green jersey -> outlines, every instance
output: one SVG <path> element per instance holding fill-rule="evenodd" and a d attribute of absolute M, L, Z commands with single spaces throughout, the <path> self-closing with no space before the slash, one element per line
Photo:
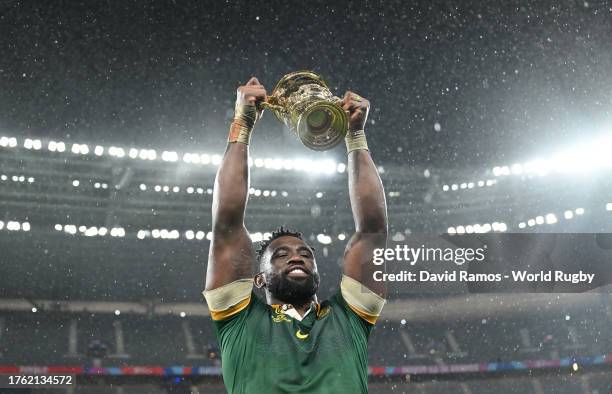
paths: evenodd
<path fill-rule="evenodd" d="M 284 313 L 282 305 L 269 305 L 263 302 L 253 293 L 233 315 L 219 319 L 213 320 L 222 355 L 222 368 L 225 385 L 229 394 L 270 394 L 285 393 L 348 394 L 367 393 L 367 343 L 373 324 L 359 315 L 359 311 L 349 307 L 340 290 L 329 300 L 312 306 L 311 311 L 300 321 Z"/>

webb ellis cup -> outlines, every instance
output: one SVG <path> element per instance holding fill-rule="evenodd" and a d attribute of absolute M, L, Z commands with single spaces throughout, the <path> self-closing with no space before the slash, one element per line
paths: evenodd
<path fill-rule="evenodd" d="M 271 94 L 261 105 L 261 109 L 270 109 L 278 119 L 291 129 L 305 146 L 316 151 L 329 150 L 344 140 L 348 127 L 348 118 L 341 105 L 343 99 L 333 96 L 324 80 L 317 74 L 311 71 L 298 71 L 286 75 L 278 82 Z"/>

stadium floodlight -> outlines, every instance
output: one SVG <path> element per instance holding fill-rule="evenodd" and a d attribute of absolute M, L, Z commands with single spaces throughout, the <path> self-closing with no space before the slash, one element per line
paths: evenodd
<path fill-rule="evenodd" d="M 268 197 L 270 193 L 269 190 L 264 190 L 262 194 L 264 197 Z"/>
<path fill-rule="evenodd" d="M 0 229 L 1 231 L 4 227 L 4 222 L 2 221 L 0 221 Z"/>
<path fill-rule="evenodd" d="M 20 175 L 18 179 L 19 181 L 20 182 L 25 182 L 26 178 L 25 180 L 25 176 L 21 175 L 21 177 Z"/>
<path fill-rule="evenodd" d="M 64 152 L 66 148 L 65 147 L 65 143 L 60 141 L 61 142 L 57 142 L 57 152 L 61 152 L 60 153 Z"/>
<path fill-rule="evenodd" d="M 453 227 L 448 227 L 447 232 L 450 235 L 455 235 L 457 233 L 455 228 Z"/>
<path fill-rule="evenodd" d="M 80 183 L 80 181 L 75 179 L 76 180 L 73 180 L 72 184 L 74 187 L 78 187 Z"/>
<path fill-rule="evenodd" d="M 214 165 L 220 165 L 221 161 L 222 161 L 222 157 L 220 155 L 214 154 L 216 155 L 212 155 L 211 159 L 211 163 Z"/>
<path fill-rule="evenodd" d="M 540 225 L 544 223 L 545 221 L 543 216 L 536 216 L 535 220 L 536 224 Z"/>
<path fill-rule="evenodd" d="M 10 137 L 8 141 L 8 145 L 10 148 L 14 148 L 18 146 L 17 139 L 14 137 Z"/>
<path fill-rule="evenodd" d="M 104 147 L 99 145 L 96 145 L 94 149 L 94 154 L 97 156 L 102 156 L 104 152 Z"/>
<path fill-rule="evenodd" d="M 206 233 L 206 239 L 210 241 L 212 241 L 213 235 L 214 234 L 210 231 Z"/>
<path fill-rule="evenodd" d="M 545 215 L 545 220 L 547 224 L 554 224 L 558 222 L 556 215 L 552 213 L 550 213 Z"/>
<path fill-rule="evenodd" d="M 339 235 L 338 233 L 338 240 L 342 241 L 346 239 L 346 235 L 344 233 L 340 233 Z"/>
<path fill-rule="evenodd" d="M 74 143 L 73 143 L 71 148 L 71 152 L 74 154 L 80 154 L 81 152 L 81 148 L 80 144 Z"/>
<path fill-rule="evenodd" d="M 254 161 L 255 167 L 263 167 L 264 165 L 264 160 L 260 158 L 256 158 Z"/>
<path fill-rule="evenodd" d="M 270 194 L 271 197 L 276 197 L 277 193 L 277 192 L 276 190 L 272 190 Z"/>
<path fill-rule="evenodd" d="M 194 232 L 191 230 L 187 230 L 185 233 L 185 235 L 186 239 L 191 240 L 193 240 L 195 236 Z"/>
<path fill-rule="evenodd" d="M 57 231 L 62 231 L 63 227 L 61 224 L 55 224 L 54 229 Z"/>
<path fill-rule="evenodd" d="M 263 239 L 263 235 L 261 232 L 258 232 L 250 234 L 250 239 L 251 237 L 252 242 L 261 242 Z"/>
<path fill-rule="evenodd" d="M 137 233 L 137 238 L 142 240 L 143 239 L 146 237 L 146 231 L 144 230 L 139 230 Z"/>
<path fill-rule="evenodd" d="M 31 310 L 34 314 L 35 313 L 39 310 L 35 307 L 32 307 Z"/>
<path fill-rule="evenodd" d="M 172 190 L 174 193 L 178 193 L 180 190 L 181 189 L 177 186 L 174 186 L 172 189 Z"/>
<path fill-rule="evenodd" d="M 201 163 L 207 165 L 211 163 L 211 159 L 210 155 L 206 154 L 201 154 L 200 159 Z"/>
<path fill-rule="evenodd" d="M 182 311 L 180 313 L 180 317 L 182 318 L 186 317 L 186 312 Z"/>
<path fill-rule="evenodd" d="M 445 191 L 449 191 L 449 185 L 445 184 L 444 186 L 443 184 L 442 190 Z"/>
<path fill-rule="evenodd" d="M 254 194 L 256 196 L 260 196 L 261 194 L 261 190 L 259 189 L 255 189 Z"/>
<path fill-rule="evenodd" d="M 286 191 L 282 191 L 282 193 L 281 193 L 283 197 L 288 197 L 288 192 Z"/>
<path fill-rule="evenodd" d="M 27 181 L 29 182 L 27 183 L 34 183 L 35 179 L 34 177 L 28 177 Z"/>
<path fill-rule="evenodd" d="M 570 220 L 568 219 L 572 219 L 574 216 L 574 212 L 570 210 L 566 210 L 564 213 L 564 218 Z"/>
<path fill-rule="evenodd" d="M 576 208 L 575 210 L 575 214 L 578 215 L 583 215 L 585 211 L 584 208 Z"/>
<path fill-rule="evenodd" d="M 454 191 L 458 190 L 459 186 L 456 184 L 452 184 L 451 189 Z"/>
<path fill-rule="evenodd" d="M 138 149 L 134 148 L 131 148 L 128 154 L 130 158 L 135 159 L 138 157 L 138 153 L 139 153 Z"/>
<path fill-rule="evenodd" d="M 470 182 L 467 184 L 467 188 L 470 189 L 474 188 L 474 183 L 472 182 Z"/>
<path fill-rule="evenodd" d="M 526 223 L 524 222 L 520 222 L 518 225 L 518 226 L 520 229 L 524 229 L 526 227 Z"/>
<path fill-rule="evenodd" d="M 199 186 L 196 190 L 198 194 L 204 194 L 204 189 L 200 187 Z"/>
<path fill-rule="evenodd" d="M 143 183 L 139 185 L 140 190 L 142 191 L 146 191 L 147 189 L 147 188 L 146 184 Z"/>
<path fill-rule="evenodd" d="M 329 236 L 321 233 L 317 235 L 317 240 L 319 243 L 327 245 L 327 244 L 331 244 L 332 240 L 333 239 Z"/>
<path fill-rule="evenodd" d="M 612 211 L 612 203 L 607 203 L 606 206 L 606 210 L 608 211 Z"/>
<path fill-rule="evenodd" d="M 89 154 L 89 148 L 87 144 L 81 144 L 80 150 L 81 154 L 85 155 Z M 36 147 L 35 148 L 36 150 Z"/>
<path fill-rule="evenodd" d="M 0 147 L 8 147 L 9 138 L 5 136 L 1 136 L 3 137 L 0 137 Z"/>
<path fill-rule="evenodd" d="M 527 221 L 527 225 L 530 227 L 531 227 L 535 226 L 536 222 L 534 219 L 530 219 Z"/>
<path fill-rule="evenodd" d="M 82 233 L 84 233 L 87 229 L 87 227 L 83 225 L 82 225 L 78 227 L 78 231 Z"/>
<path fill-rule="evenodd" d="M 204 238 L 206 234 L 202 231 L 197 231 L 195 235 L 195 237 L 197 240 L 201 240 L 204 239 Z"/>
<path fill-rule="evenodd" d="M 164 185 L 162 188 L 163 191 L 165 192 L 169 192 L 170 189 L 168 185 Z"/>
<path fill-rule="evenodd" d="M 485 185 L 485 181 L 481 180 L 479 181 L 477 182 L 479 183 L 477 183 L 479 187 L 484 187 Z"/>
<path fill-rule="evenodd" d="M 29 149 L 28 150 L 33 148 L 33 141 L 31 139 L 27 138 L 24 141 L 23 146 L 25 149 Z"/>
<path fill-rule="evenodd" d="M 100 236 L 104 236 L 108 233 L 108 229 L 105 227 L 100 227 L 98 230 L 98 235 Z"/>
<path fill-rule="evenodd" d="M 186 190 L 188 194 L 193 194 L 194 192 L 194 188 L 190 186 L 186 188 Z"/>
<path fill-rule="evenodd" d="M 522 174 L 523 170 L 523 168 L 522 164 L 518 163 L 514 164 L 513 164 L 511 168 L 511 173 L 515 175 L 519 175 Z"/>
<path fill-rule="evenodd" d="M 1 176 L 0 174 L 0 178 L 2 181 L 6 181 L 8 179 L 7 175 L 3 174 Z"/>
<path fill-rule="evenodd" d="M 122 313 L 121 312 L 119 309 L 116 309 L 114 312 L 115 315 L 118 316 Z"/>

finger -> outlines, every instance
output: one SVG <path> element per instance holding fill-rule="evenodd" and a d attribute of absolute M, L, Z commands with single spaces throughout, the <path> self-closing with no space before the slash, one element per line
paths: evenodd
<path fill-rule="evenodd" d="M 257 78 L 255 77 L 251 77 L 251 78 L 247 83 L 246 85 L 248 86 L 251 85 L 261 85 Z"/>

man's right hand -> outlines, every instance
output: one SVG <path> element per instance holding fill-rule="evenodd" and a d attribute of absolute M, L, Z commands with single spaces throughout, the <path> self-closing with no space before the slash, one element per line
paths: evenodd
<path fill-rule="evenodd" d="M 245 85 L 240 86 L 237 90 L 237 95 L 235 107 L 235 116 L 246 113 L 252 113 L 253 109 L 252 107 L 255 107 L 255 115 L 256 113 L 255 121 L 259 120 L 263 114 L 263 110 L 258 110 L 256 105 L 266 100 L 267 95 L 264 86 L 260 83 L 256 77 L 252 77 Z"/>

